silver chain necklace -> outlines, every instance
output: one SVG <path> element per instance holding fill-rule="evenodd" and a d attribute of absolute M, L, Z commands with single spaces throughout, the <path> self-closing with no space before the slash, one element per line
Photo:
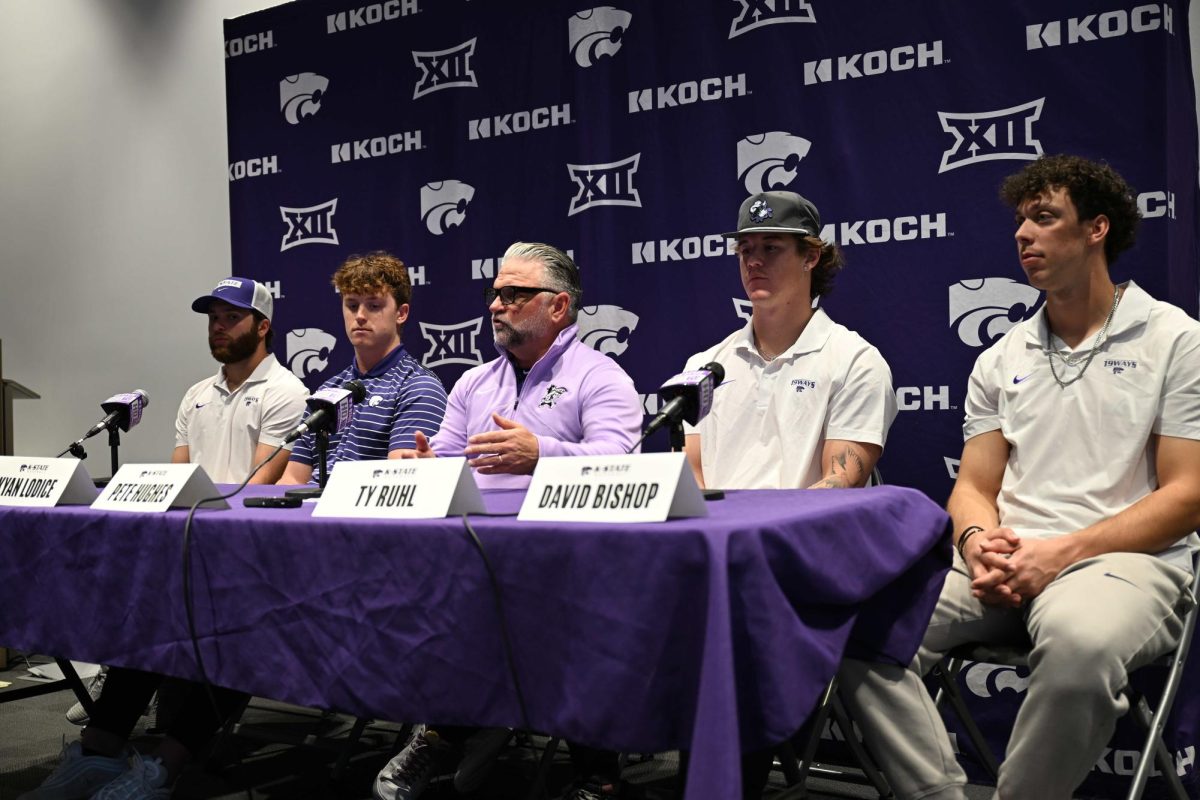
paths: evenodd
<path fill-rule="evenodd" d="M 1113 301 L 1103 326 L 1097 334 L 1092 348 L 1085 354 L 1073 354 L 1065 357 L 1054 351 L 1051 341 L 1052 337 L 1047 318 L 1047 341 L 1046 352 L 1053 377 L 1060 387 L 1064 389 L 1075 382 L 1080 380 L 1107 339 L 1107 332 L 1114 317 L 1120 296 L 1119 287 L 1114 287 L 1114 296 Z M 1059 376 L 1055 367 L 1055 358 L 1062 360 L 1067 367 L 1073 368 L 1082 362 L 1078 374 L 1069 380 L 1063 381 Z"/>

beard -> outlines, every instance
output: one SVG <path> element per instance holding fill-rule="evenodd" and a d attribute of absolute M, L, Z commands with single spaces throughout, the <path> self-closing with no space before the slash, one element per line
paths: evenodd
<path fill-rule="evenodd" d="M 523 323 L 518 327 L 502 320 L 493 320 L 500 324 L 499 328 L 493 327 L 494 342 L 506 351 L 523 346 L 530 341 L 543 337 L 549 329 L 549 320 L 544 317 L 537 317 Z"/>
<path fill-rule="evenodd" d="M 256 329 L 252 329 L 243 335 L 232 339 L 228 343 L 214 346 L 211 337 L 209 341 L 210 351 L 214 359 L 223 364 L 235 363 L 246 360 L 256 352 L 258 345 L 261 340 Z"/>

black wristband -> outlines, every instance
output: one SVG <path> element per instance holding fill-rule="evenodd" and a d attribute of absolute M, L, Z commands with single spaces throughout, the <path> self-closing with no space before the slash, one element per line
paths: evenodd
<path fill-rule="evenodd" d="M 965 561 L 965 546 L 968 539 L 973 535 L 984 530 L 983 526 L 973 525 L 963 530 L 959 537 L 956 548 L 960 557 Z"/>

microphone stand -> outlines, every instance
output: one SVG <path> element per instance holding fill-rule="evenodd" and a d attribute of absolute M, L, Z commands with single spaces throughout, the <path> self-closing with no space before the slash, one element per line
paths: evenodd
<path fill-rule="evenodd" d="M 669 444 L 671 452 L 683 452 L 685 440 L 682 420 L 678 419 L 669 424 Z"/>
<path fill-rule="evenodd" d="M 118 452 L 120 444 L 120 427 L 114 424 L 109 430 L 109 441 L 111 460 L 111 469 L 110 478 L 115 475 L 118 469 Z"/>
<path fill-rule="evenodd" d="M 286 490 L 284 494 L 288 497 L 298 497 L 302 499 L 320 498 L 328 480 L 327 458 L 329 441 L 329 432 L 323 428 L 314 431 L 316 467 L 318 479 L 318 488 L 305 487 Z"/>

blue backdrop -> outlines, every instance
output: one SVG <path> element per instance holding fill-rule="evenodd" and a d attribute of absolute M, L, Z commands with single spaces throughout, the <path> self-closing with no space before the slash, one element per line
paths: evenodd
<path fill-rule="evenodd" d="M 1185 1 L 1143 4 L 1110 0 L 876 3 L 860 0 L 684 0 L 597 5 L 581 0 L 391 0 L 375 3 L 302 0 L 227 22 L 226 37 L 233 273 L 266 281 L 277 294 L 277 354 L 313 388 L 352 358 L 329 277 L 345 255 L 386 248 L 410 265 L 416 290 L 404 342 L 450 386 L 465 369 L 494 357 L 482 294 L 512 240 L 548 241 L 572 252 L 584 272 L 584 338 L 621 362 L 654 412 L 656 387 L 687 360 L 740 325 L 746 311 L 736 264 L 720 234 L 734 227 L 738 205 L 748 193 L 775 187 L 800 191 L 821 208 L 827 237 L 843 245 L 849 265 L 824 303 L 830 315 L 874 342 L 891 365 L 900 407 L 880 468 L 889 482 L 916 486 L 941 503 L 956 475 L 966 377 L 980 350 L 1037 308 L 1041 296 L 1024 283 L 1014 250 L 1012 214 L 996 199 L 1000 180 L 1042 153 L 1071 152 L 1108 161 L 1136 187 L 1145 219 L 1137 246 L 1114 266 L 1114 279 L 1134 278 L 1152 294 L 1197 314 L 1197 140 Z"/>

